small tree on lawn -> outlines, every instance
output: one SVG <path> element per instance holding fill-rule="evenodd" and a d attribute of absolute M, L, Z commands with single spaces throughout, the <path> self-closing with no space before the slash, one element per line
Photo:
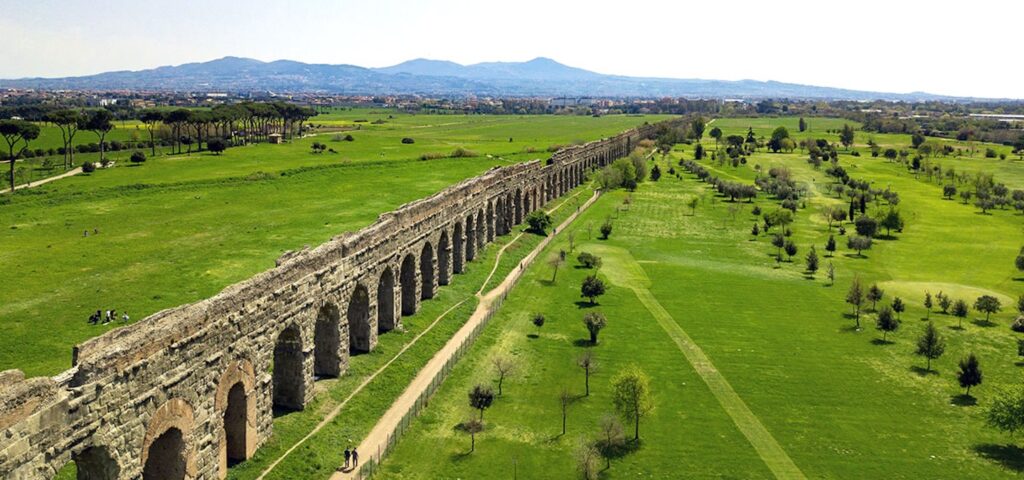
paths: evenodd
<path fill-rule="evenodd" d="M 526 219 L 530 231 L 534 232 L 541 235 L 546 235 L 546 230 L 552 226 L 552 220 L 550 215 L 545 212 L 537 209 L 529 214 Z"/>
<path fill-rule="evenodd" d="M 772 245 L 777 248 L 776 260 L 781 261 L 782 250 L 786 243 L 784 235 L 781 233 L 775 233 L 772 238 Z"/>
<path fill-rule="evenodd" d="M 812 246 L 806 257 L 806 270 L 813 276 L 819 268 L 819 259 L 814 247 Z"/>
<path fill-rule="evenodd" d="M 953 302 L 952 301 L 949 296 L 940 291 L 936 296 L 940 310 L 944 314 L 948 314 Z"/>
<path fill-rule="evenodd" d="M 887 334 L 898 330 L 900 323 L 895 317 L 892 309 L 888 306 L 883 306 L 881 310 L 878 312 L 877 325 L 877 329 L 883 332 L 883 342 L 887 341 Z"/>
<path fill-rule="evenodd" d="M 828 253 L 828 256 L 831 258 L 836 250 L 836 242 L 833 236 L 830 235 L 826 243 L 825 248 Z"/>
<path fill-rule="evenodd" d="M 830 286 L 834 285 L 835 275 L 835 268 L 832 262 L 829 262 L 826 272 L 830 283 Z"/>
<path fill-rule="evenodd" d="M 581 287 L 581 296 L 588 298 L 590 304 L 596 304 L 596 298 L 604 294 L 606 289 L 606 287 L 603 281 L 595 275 L 590 275 L 585 278 Z"/>
<path fill-rule="evenodd" d="M 561 434 L 563 435 L 566 433 L 567 417 L 568 410 L 575 397 L 569 389 L 563 387 L 559 394 L 559 401 L 562 417 L 562 429 Z"/>
<path fill-rule="evenodd" d="M 633 365 L 628 367 L 619 373 L 613 381 L 613 403 L 616 409 L 625 420 L 634 422 L 634 441 L 639 441 L 639 427 L 641 419 L 653 411 L 654 405 L 649 383 L 649 377 L 638 366 Z"/>
<path fill-rule="evenodd" d="M 859 319 L 862 307 L 865 300 L 863 289 L 859 276 L 854 276 L 846 297 L 846 303 L 851 304 L 854 308 L 854 313 L 856 321 L 856 325 L 858 329 L 860 328 Z"/>
<path fill-rule="evenodd" d="M 1019 430 L 1024 429 L 1024 387 L 1018 385 L 1011 388 L 1002 390 L 995 395 L 986 412 L 986 424 L 1012 436 Z"/>
<path fill-rule="evenodd" d="M 787 240 L 784 245 L 784 249 L 787 255 L 788 260 L 792 262 L 792 258 L 797 252 L 797 248 L 795 244 L 791 241 Z"/>
<path fill-rule="evenodd" d="M 599 451 L 606 461 L 606 469 L 610 468 L 611 459 L 618 454 L 624 446 L 625 439 L 623 425 L 616 416 L 609 414 L 603 416 L 599 423 L 600 432 L 597 444 Z"/>
<path fill-rule="evenodd" d="M 925 292 L 925 298 L 923 304 L 926 309 L 926 318 L 930 318 L 930 312 L 933 307 L 933 300 L 931 295 L 929 292 Z"/>
<path fill-rule="evenodd" d="M 589 334 L 590 343 L 595 346 L 598 342 L 598 337 L 599 333 L 606 325 L 606 318 L 600 312 L 590 312 L 584 315 L 583 322 L 587 329 Z"/>
<path fill-rule="evenodd" d="M 502 388 L 504 380 L 515 372 L 517 365 L 513 359 L 499 354 L 491 359 L 492 366 L 499 377 L 498 380 L 498 396 L 501 396 L 503 392 Z"/>
<path fill-rule="evenodd" d="M 900 297 L 894 297 L 894 298 L 891 304 L 892 309 L 896 314 L 898 320 L 900 320 L 901 314 L 905 309 L 905 305 Z"/>
<path fill-rule="evenodd" d="M 993 296 L 987 295 L 982 295 L 976 299 L 974 306 L 975 310 L 985 313 L 985 321 L 988 322 L 991 314 L 999 312 L 1001 309 L 1001 303 L 999 299 Z"/>
<path fill-rule="evenodd" d="M 594 446 L 581 439 L 574 452 L 575 459 L 578 473 L 583 480 L 597 480 L 598 476 L 598 458 L 600 454 Z"/>
<path fill-rule="evenodd" d="M 876 284 L 872 284 L 868 290 L 866 295 L 866 299 L 872 303 L 872 310 L 875 311 L 876 310 L 877 302 L 881 300 L 884 294 L 883 290 L 880 289 Z"/>
<path fill-rule="evenodd" d="M 552 283 L 556 282 L 557 274 L 559 269 L 565 262 L 564 255 L 556 254 L 548 259 L 548 264 L 553 270 Z"/>
<path fill-rule="evenodd" d="M 479 420 L 483 419 L 484 410 L 490 407 L 495 397 L 493 390 L 488 386 L 477 384 L 471 390 L 468 395 L 469 399 L 469 403 L 471 407 L 479 411 Z"/>
<path fill-rule="evenodd" d="M 543 326 L 546 320 L 544 315 L 540 313 L 536 313 L 532 318 L 532 323 L 537 327 L 538 335 L 539 337 L 540 330 Z"/>
<path fill-rule="evenodd" d="M 953 315 L 958 318 L 958 328 L 962 328 L 962 320 L 969 314 L 968 308 L 966 302 L 959 298 L 954 304 L 952 310 Z"/>
<path fill-rule="evenodd" d="M 212 138 L 207 143 L 207 149 L 212 152 L 216 155 L 219 155 L 227 149 L 227 144 L 224 139 L 218 138 Z"/>
<path fill-rule="evenodd" d="M 972 352 L 966 358 L 962 358 L 959 362 L 958 381 L 961 387 L 966 389 L 965 395 L 970 395 L 970 388 L 981 384 L 983 379 L 983 375 L 976 355 Z"/>
<path fill-rule="evenodd" d="M 945 342 L 935 327 L 933 323 L 929 321 L 923 333 L 919 338 L 917 342 L 917 348 L 915 352 L 918 355 L 927 358 L 927 371 L 931 371 L 930 365 L 932 360 L 939 358 L 944 353 L 945 347 Z"/>
<path fill-rule="evenodd" d="M 130 162 L 136 164 L 140 164 L 146 162 L 146 156 L 144 152 L 140 151 L 134 151 L 130 157 Z"/>
<path fill-rule="evenodd" d="M 577 365 L 585 372 L 585 396 L 589 396 L 589 379 L 592 374 L 596 372 L 597 368 L 597 362 L 593 354 L 590 350 L 587 350 L 577 358 Z"/>
<path fill-rule="evenodd" d="M 858 256 L 863 257 L 862 251 L 871 249 L 872 241 L 871 237 L 856 235 L 851 235 L 847 241 L 848 248 L 852 250 L 856 250 Z"/>
<path fill-rule="evenodd" d="M 471 453 L 475 451 L 475 435 L 483 430 L 484 426 L 482 420 L 475 418 L 467 418 L 462 424 L 462 430 L 471 437 L 471 447 L 470 451 Z"/>
<path fill-rule="evenodd" d="M 578 255 L 577 259 L 581 266 L 590 269 L 596 268 L 600 268 L 602 262 L 601 258 L 588 252 L 582 252 Z"/>
<path fill-rule="evenodd" d="M 607 240 L 612 232 L 613 227 L 610 219 L 608 219 L 600 226 L 601 239 Z"/>

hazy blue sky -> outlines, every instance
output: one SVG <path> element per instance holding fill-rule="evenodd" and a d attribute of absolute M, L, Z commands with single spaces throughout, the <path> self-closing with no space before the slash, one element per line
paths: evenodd
<path fill-rule="evenodd" d="M 816 1 L 604 1 L 519 0 L 507 2 L 476 0 L 406 1 L 390 0 L 251 0 L 234 2 L 191 0 L 0 0 L 0 36 L 6 41 L 0 57 L 0 78 L 80 75 L 120 69 L 140 69 L 236 55 L 266 60 L 289 59 L 308 62 L 384 66 L 419 57 L 450 60 L 462 63 L 527 60 L 539 56 L 603 73 L 660 77 L 771 80 L 889 92 L 925 91 L 942 94 L 1024 98 L 1021 25 L 1024 1 L 996 0 L 910 2 L 899 0 Z"/>

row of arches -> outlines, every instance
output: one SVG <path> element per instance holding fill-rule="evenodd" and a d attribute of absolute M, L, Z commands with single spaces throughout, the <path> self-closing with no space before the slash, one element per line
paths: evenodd
<path fill-rule="evenodd" d="M 269 403 L 277 410 L 300 410 L 306 405 L 313 379 L 339 376 L 344 372 L 348 357 L 373 350 L 376 336 L 397 328 L 399 317 L 415 314 L 421 301 L 435 298 L 437 287 L 450 284 L 453 275 L 465 272 L 466 263 L 474 260 L 485 245 L 501 235 L 505 235 L 545 202 L 582 182 L 585 165 L 579 164 L 548 176 L 544 184 L 525 189 L 521 188 L 493 197 L 477 210 L 457 219 L 440 232 L 435 244 L 427 240 L 417 252 L 407 252 L 395 263 L 385 266 L 369 287 L 361 282 L 353 287 L 346 306 L 329 299 L 317 308 L 310 332 L 305 333 L 299 322 L 289 322 L 277 335 L 269 363 L 271 376 Z M 253 456 L 258 442 L 258 411 L 255 369 L 249 361 L 240 360 L 231 364 L 221 376 L 214 401 L 219 422 L 219 476 L 226 477 L 228 467 Z M 196 477 L 194 427 L 194 415 L 191 405 L 178 397 L 164 403 L 150 419 L 142 451 L 142 479 L 190 479 Z M 98 479 L 119 478 L 119 465 L 105 448 L 90 446 L 73 456 L 79 472 L 78 478 Z"/>

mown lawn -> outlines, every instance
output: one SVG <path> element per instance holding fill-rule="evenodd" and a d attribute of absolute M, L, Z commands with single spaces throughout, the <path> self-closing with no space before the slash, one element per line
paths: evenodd
<path fill-rule="evenodd" d="M 1014 478 L 1024 471 L 1024 452 L 1005 435 L 984 426 L 983 411 L 997 386 L 1021 382 L 1015 335 L 1007 326 L 1015 314 L 1011 303 L 1023 291 L 1012 262 L 1020 247 L 1020 215 L 1006 209 L 982 216 L 975 207 L 941 199 L 941 183 L 928 182 L 883 159 L 842 154 L 840 160 L 853 177 L 899 191 L 906 228 L 893 239 L 877 240 L 861 259 L 845 248 L 845 239 L 832 230 L 840 246 L 835 258 L 824 257 L 828 229 L 817 213 L 821 205 L 842 201 L 829 194 L 830 179 L 806 163 L 804 155 L 755 154 L 740 168 L 702 163 L 722 177 L 752 182 L 755 167 L 787 166 L 811 192 L 792 227 L 799 251 L 792 261 L 777 264 L 767 235 L 751 236 L 754 204 L 770 211 L 778 203 L 762 196 L 753 204 L 728 202 L 674 164 L 679 155 L 692 159 L 692 147 L 680 147 L 671 159 L 658 159 L 663 172 L 674 166 L 681 178 L 666 174 L 659 183 L 643 183 L 624 208 L 625 192 L 609 193 L 576 223 L 578 251 L 593 251 L 605 260 L 600 274 L 611 286 L 597 307 L 580 306 L 579 287 L 588 270 L 565 267 L 551 283 L 552 270 L 542 263 L 532 266 L 474 349 L 460 364 L 382 467 L 384 478 L 496 478 L 516 469 L 521 478 L 568 478 L 576 473 L 573 453 L 580 439 L 594 439 L 600 417 L 611 410 L 609 379 L 626 364 L 636 363 L 651 376 L 656 412 L 641 425 L 641 445 L 602 473 L 602 478 L 764 478 L 773 474 L 679 349 L 634 292 L 645 288 L 699 347 L 806 478 Z M 908 306 L 900 329 L 883 344 L 871 312 L 864 314 L 858 331 L 843 298 L 854 275 L 885 290 L 884 303 L 899 295 Z M 469 440 L 457 427 L 470 413 L 465 393 L 476 383 L 496 383 L 489 361 L 497 354 L 515 357 L 521 372 L 505 384 L 506 393 L 486 412 L 486 430 L 478 436 L 476 452 L 468 454 Z M 567 435 L 561 436 L 558 394 L 564 385 L 582 394 L 583 374 L 574 363 L 586 334 L 580 318 L 589 309 L 602 311 L 610 320 L 594 351 L 603 367 L 592 381 L 592 396 L 579 399 L 570 409 Z M 973 310 L 960 330 L 954 317 L 923 309 L 923 295 L 940 291 L 969 302 L 984 292 L 1002 298 L 1005 308 L 986 325 Z M 914 342 L 929 315 L 947 341 L 946 354 L 925 371 L 923 359 L 912 354 Z M 971 351 L 980 357 L 985 380 L 965 398 L 955 376 L 957 361 Z M 802 262 L 811 244 L 837 271 L 834 287 L 821 271 L 808 276 Z M 602 222 L 611 216 L 615 228 L 608 242 L 588 238 L 583 226 Z M 728 134 L 747 132 L 746 118 L 720 122 Z M 533 312 L 544 312 L 549 320 L 539 332 L 528 320 Z M 974 158 L 977 168 L 1001 168 L 1002 161 Z M 996 181 L 1020 182 L 1022 176 L 1009 170 Z M 701 199 L 694 215 L 685 204 L 693 195 Z M 856 149 L 865 151 L 866 134 L 858 132 Z M 569 249 L 564 237 L 549 250 Z M 875 137 L 909 145 L 909 139 Z M 756 126 L 770 132 L 777 122 Z"/>

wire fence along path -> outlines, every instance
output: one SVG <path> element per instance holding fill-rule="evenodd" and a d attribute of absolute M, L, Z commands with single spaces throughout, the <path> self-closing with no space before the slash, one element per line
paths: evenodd
<path fill-rule="evenodd" d="M 470 318 L 445 345 L 419 372 L 402 394 L 396 400 L 357 447 L 360 457 L 360 466 L 344 471 L 340 470 L 331 475 L 331 480 L 362 479 L 369 478 L 377 469 L 381 459 L 389 453 L 415 417 L 429 402 L 430 398 L 447 376 L 456 363 L 469 348 L 501 305 L 508 293 L 517 283 L 525 269 L 554 238 L 554 233 L 544 238 L 522 261 L 521 267 L 513 268 L 501 283 L 485 294 L 476 294 L 481 300 Z M 599 192 L 595 192 L 592 197 L 558 226 L 556 231 L 562 231 L 599 197 Z M 502 252 L 514 243 L 510 242 L 503 247 Z M 346 447 L 338 444 L 339 449 Z"/>

